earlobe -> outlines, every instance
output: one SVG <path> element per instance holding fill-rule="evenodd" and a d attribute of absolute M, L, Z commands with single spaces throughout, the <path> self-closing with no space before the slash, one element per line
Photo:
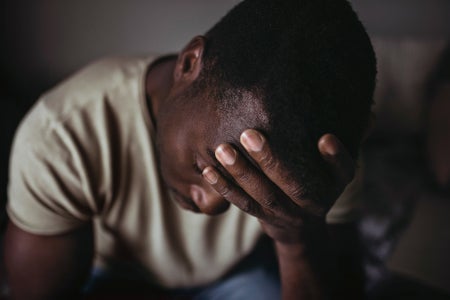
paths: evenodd
<path fill-rule="evenodd" d="M 199 76 L 202 66 L 202 57 L 206 41 L 206 38 L 203 36 L 196 36 L 191 40 L 181 52 L 178 57 L 175 69 L 174 70 L 174 82 L 184 81 L 191 82 L 195 80 Z"/>

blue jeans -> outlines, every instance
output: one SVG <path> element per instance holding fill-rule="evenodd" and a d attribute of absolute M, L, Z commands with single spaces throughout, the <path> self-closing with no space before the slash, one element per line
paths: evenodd
<path fill-rule="evenodd" d="M 258 267 L 244 271 L 205 288 L 195 295 L 194 295 L 193 299 L 198 300 L 223 300 L 227 299 L 232 300 L 255 299 L 262 300 L 273 300 L 281 298 L 281 289 L 279 279 L 277 275 L 262 267 Z"/>
<path fill-rule="evenodd" d="M 266 300 L 275 300 L 281 298 L 281 289 L 278 275 L 272 270 L 263 266 L 253 266 L 229 276 L 219 281 L 206 286 L 201 287 L 161 291 L 156 292 L 157 298 L 170 299 L 216 300 L 247 300 L 251 299 Z M 105 271 L 96 269 L 93 273 L 85 288 L 87 294 L 98 292 L 100 285 L 103 289 L 108 288 L 117 288 L 118 284 L 124 283 L 121 279 L 117 278 Z M 138 289 L 128 285 L 125 293 L 122 289 L 122 295 L 129 295 L 130 290 L 135 296 L 137 290 L 140 295 L 156 295 L 153 289 L 146 290 Z M 116 296 L 117 292 L 113 292 Z"/>

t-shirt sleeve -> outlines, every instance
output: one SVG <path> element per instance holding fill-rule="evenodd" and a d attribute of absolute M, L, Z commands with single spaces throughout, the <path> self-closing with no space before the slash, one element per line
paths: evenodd
<path fill-rule="evenodd" d="M 351 222 L 358 220 L 361 214 L 362 198 L 362 185 L 363 167 L 359 167 L 356 171 L 355 177 L 352 182 L 350 182 L 327 214 L 326 219 L 327 223 L 332 224 L 337 224 Z"/>
<path fill-rule="evenodd" d="M 66 232 L 78 227 L 90 221 L 95 211 L 95 206 L 92 195 L 89 191 L 86 176 L 83 171 L 81 154 L 77 153 L 77 148 L 69 133 L 65 131 L 63 124 L 54 120 L 46 109 L 44 104 L 40 100 L 22 122 L 16 133 L 11 153 L 9 175 L 7 211 L 11 221 L 20 228 L 31 233 L 48 235 Z"/>

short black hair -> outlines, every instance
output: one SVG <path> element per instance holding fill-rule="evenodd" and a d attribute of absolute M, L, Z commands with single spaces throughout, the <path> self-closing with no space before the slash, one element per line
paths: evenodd
<path fill-rule="evenodd" d="M 324 198 L 331 176 L 317 149 L 317 141 L 324 133 L 333 133 L 342 141 L 353 158 L 357 157 L 361 140 L 368 123 L 374 92 L 376 72 L 376 60 L 370 40 L 363 26 L 347 0 L 246 0 L 236 6 L 211 29 L 206 34 L 206 44 L 203 56 L 203 68 L 198 81 L 212 90 L 222 110 L 232 110 L 241 101 L 245 101 L 245 97 L 239 97 L 240 91 L 249 91 L 259 96 L 269 116 L 270 123 L 268 127 L 262 128 L 275 152 L 303 184 L 305 197 Z"/>

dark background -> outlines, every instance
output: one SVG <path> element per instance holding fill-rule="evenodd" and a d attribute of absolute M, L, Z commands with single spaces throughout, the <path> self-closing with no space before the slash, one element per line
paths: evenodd
<path fill-rule="evenodd" d="M 392 243 L 375 245 L 374 249 L 380 248 L 380 259 L 391 257 L 390 269 L 400 272 L 440 290 L 450 291 L 450 261 L 447 254 L 443 259 L 441 253 L 450 253 L 450 224 L 444 222 L 431 226 L 434 220 L 450 219 L 450 194 L 434 193 L 432 184 L 428 184 L 429 175 L 423 150 L 426 131 L 424 117 L 428 101 L 425 93 L 431 75 L 438 66 L 450 39 L 450 0 L 353 0 L 353 4 L 369 32 L 378 56 L 379 74 L 375 108 L 378 118 L 374 136 L 364 149 L 366 221 L 361 224 L 369 238 L 378 232 L 379 238 L 390 235 Z M 98 58 L 111 55 L 177 52 L 195 35 L 203 33 L 239 0 L 171 0 L 94 1 L 22 0 L 3 0 L 0 4 L 1 21 L 0 32 L 0 92 L 1 108 L 0 207 L 4 207 L 6 200 L 7 168 L 9 152 L 14 131 L 20 120 L 39 95 L 79 68 Z M 0 212 L 0 224 L 4 224 L 6 218 L 2 208 Z M 394 235 L 392 227 L 398 229 Z"/>

